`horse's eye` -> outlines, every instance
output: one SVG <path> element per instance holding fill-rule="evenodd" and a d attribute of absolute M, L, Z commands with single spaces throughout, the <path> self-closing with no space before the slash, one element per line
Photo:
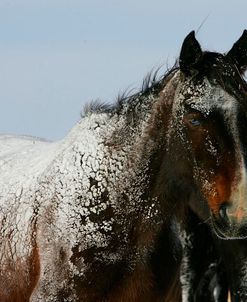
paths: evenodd
<path fill-rule="evenodd" d="M 200 112 L 191 112 L 193 113 L 189 113 L 185 115 L 185 119 L 184 119 L 186 124 L 190 127 L 197 127 L 201 126 L 204 120 L 204 118 Z"/>
<path fill-rule="evenodd" d="M 199 119 L 193 118 L 189 120 L 189 121 L 192 126 L 200 126 L 201 124 L 201 120 Z"/>

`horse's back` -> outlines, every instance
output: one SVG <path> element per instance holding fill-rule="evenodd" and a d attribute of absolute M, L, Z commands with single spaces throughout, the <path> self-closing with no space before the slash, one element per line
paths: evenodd
<path fill-rule="evenodd" d="M 0 134 L 0 145 L 1 147 L 0 152 L 0 156 L 3 156 L 1 155 L 9 152 L 7 151 L 10 151 L 14 149 L 19 149 L 26 146 L 42 143 L 49 143 L 49 141 L 41 138 L 30 136 L 26 136 L 10 135 Z"/>
<path fill-rule="evenodd" d="M 52 143 L 48 141 L 32 137 L 24 136 L 0 135 L 0 184 L 4 184 L 10 187 L 12 183 L 18 183 L 22 186 L 25 186 L 25 183 L 30 181 L 33 182 L 37 175 L 41 174 L 43 170 L 47 167 L 47 164 L 53 159 L 57 143 Z"/>
<path fill-rule="evenodd" d="M 24 136 L 4 135 L 0 135 L 0 160 L 3 160 L 11 157 L 14 158 L 20 157 L 28 153 L 33 154 L 37 151 L 41 151 L 38 149 L 43 149 L 45 145 L 46 146 L 51 144 L 52 143 L 46 140 L 34 137 L 28 136 Z"/>

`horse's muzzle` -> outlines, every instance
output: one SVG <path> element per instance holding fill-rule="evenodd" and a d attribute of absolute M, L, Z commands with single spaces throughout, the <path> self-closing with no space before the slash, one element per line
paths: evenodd
<path fill-rule="evenodd" d="M 220 206 L 219 210 L 218 215 L 212 214 L 212 222 L 215 232 L 217 236 L 223 239 L 246 239 L 247 237 L 247 212 L 245 209 L 241 208 L 240 207 L 236 209 L 231 205 L 229 203 L 225 203 Z"/>

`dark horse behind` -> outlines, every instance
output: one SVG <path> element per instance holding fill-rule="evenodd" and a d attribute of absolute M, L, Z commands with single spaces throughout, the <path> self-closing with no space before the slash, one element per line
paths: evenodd
<path fill-rule="evenodd" d="M 190 284 L 195 284 L 190 268 L 183 264 L 181 272 L 181 263 L 183 256 L 183 244 L 188 238 L 182 236 L 182 227 L 178 222 L 185 219 L 187 205 L 191 208 L 202 221 L 208 221 L 214 233 L 225 239 L 243 238 L 247 236 L 246 220 L 247 216 L 246 198 L 247 194 L 246 166 L 247 126 L 247 86 L 242 76 L 247 64 L 246 32 L 226 55 L 210 52 L 203 52 L 192 31 L 186 38 L 183 44 L 179 60 L 179 65 L 168 72 L 161 79 L 147 82 L 141 92 L 124 99 L 112 106 L 92 105 L 80 121 L 63 140 L 52 143 L 26 137 L 1 136 L 0 145 L 0 302 L 47 302 L 78 301 L 89 302 L 106 301 L 141 302 L 150 301 L 193 301 L 197 288 L 189 288 Z M 200 275 L 202 281 L 208 271 L 206 266 Z M 204 292 L 200 290 L 201 296 L 195 301 L 203 301 Z"/>

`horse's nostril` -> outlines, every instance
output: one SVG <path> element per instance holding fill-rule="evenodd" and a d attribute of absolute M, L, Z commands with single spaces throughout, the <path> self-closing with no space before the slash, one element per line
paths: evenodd
<path fill-rule="evenodd" d="M 220 206 L 219 212 L 219 216 L 222 221 L 223 222 L 228 224 L 230 223 L 229 218 L 227 212 L 227 206 L 228 208 L 227 204 L 224 204 Z"/>

